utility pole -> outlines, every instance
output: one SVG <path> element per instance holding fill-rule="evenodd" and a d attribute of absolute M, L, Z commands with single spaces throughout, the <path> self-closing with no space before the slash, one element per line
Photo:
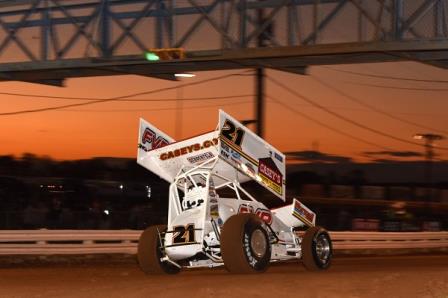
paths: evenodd
<path fill-rule="evenodd" d="M 175 129 L 175 137 L 177 141 L 182 139 L 182 135 L 183 109 L 183 87 L 179 86 L 176 90 L 177 99 L 176 102 L 176 108 Z"/>
<path fill-rule="evenodd" d="M 182 139 L 182 134 L 183 134 L 182 130 L 183 126 L 183 89 L 182 85 L 177 87 L 176 92 L 176 100 L 175 133 L 175 137 L 178 141 Z M 177 73 L 173 75 L 177 78 L 192 78 L 196 76 L 195 74 L 189 73 Z"/>
<path fill-rule="evenodd" d="M 265 72 L 264 68 L 260 67 L 256 69 L 256 132 L 259 136 L 263 138 L 264 134 L 264 126 L 265 94 L 264 90 L 265 88 Z"/>
<path fill-rule="evenodd" d="M 263 138 L 264 134 L 265 102 L 265 68 L 261 66 L 256 69 L 255 85 L 256 103 L 255 107 L 256 125 L 256 132 L 259 136 Z M 265 42 L 270 39 L 269 34 L 272 34 L 272 27 L 270 24 L 264 31 L 260 33 L 257 39 L 257 47 L 264 47 L 266 46 Z M 264 9 L 260 7 L 257 11 L 257 22 L 259 27 L 263 26 L 264 20 Z M 261 3 L 264 0 L 260 0 Z"/>
<path fill-rule="evenodd" d="M 435 141 L 444 139 L 443 136 L 436 134 L 427 133 L 423 134 L 415 134 L 413 139 L 425 140 L 425 172 L 424 176 L 426 187 L 426 198 L 428 202 L 432 201 L 432 172 L 434 153 L 434 148 L 433 144 Z"/>

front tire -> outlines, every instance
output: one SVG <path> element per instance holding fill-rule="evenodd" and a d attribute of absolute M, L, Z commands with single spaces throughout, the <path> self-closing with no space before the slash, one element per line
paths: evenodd
<path fill-rule="evenodd" d="M 156 226 L 151 226 L 144 230 L 139 239 L 137 256 L 139 265 L 142 270 L 147 274 L 174 274 L 179 273 L 180 269 L 172 264 L 159 260 L 163 257 L 164 253 L 162 246 L 164 235 L 166 231 L 166 225 L 158 225 Z"/>
<path fill-rule="evenodd" d="M 271 254 L 271 247 L 268 234 L 263 227 L 263 222 L 256 216 L 252 214 L 237 214 L 229 218 L 224 224 L 221 236 L 221 252 L 224 263 L 227 270 L 232 273 L 255 273 L 264 272 L 269 265 Z"/>
<path fill-rule="evenodd" d="M 304 265 L 307 270 L 312 271 L 318 271 L 327 269 L 330 267 L 332 258 L 332 243 L 329 235 L 327 231 L 321 227 L 315 226 L 317 227 L 312 227 L 307 230 L 302 241 L 302 260 Z"/>

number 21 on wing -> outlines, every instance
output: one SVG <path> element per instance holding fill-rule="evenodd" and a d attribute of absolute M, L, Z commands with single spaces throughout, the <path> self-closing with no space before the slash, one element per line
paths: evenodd
<path fill-rule="evenodd" d="M 239 147 L 241 147 L 242 142 L 244 137 L 245 131 L 240 128 L 237 128 L 233 122 L 227 119 L 226 119 L 223 126 L 221 130 L 221 135 L 229 141 L 233 143 Z"/>

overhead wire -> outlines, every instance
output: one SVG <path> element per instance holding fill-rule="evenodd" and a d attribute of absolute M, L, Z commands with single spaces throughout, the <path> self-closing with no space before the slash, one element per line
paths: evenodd
<path fill-rule="evenodd" d="M 275 103 L 276 103 L 282 106 L 286 109 L 295 113 L 306 119 L 330 130 L 338 133 L 345 136 L 358 141 L 378 148 L 386 150 L 393 151 L 391 148 L 377 144 L 353 135 L 329 125 L 298 110 L 292 106 L 285 103 L 269 95 L 265 95 L 269 98 Z"/>
<path fill-rule="evenodd" d="M 347 70 L 332 68 L 334 67 L 322 66 L 323 68 L 331 70 L 337 72 L 350 74 L 360 76 L 375 78 L 394 80 L 409 81 L 419 82 L 438 83 L 448 83 L 448 80 L 420 79 L 395 76 L 382 75 L 365 73 Z"/>
<path fill-rule="evenodd" d="M 161 88 L 148 91 L 134 93 L 126 95 L 114 97 L 103 99 L 99 99 L 81 103 L 68 104 L 64 105 L 49 107 L 16 111 L 10 112 L 6 112 L 0 113 L 0 116 L 7 116 L 23 114 L 34 113 L 64 109 L 74 107 L 84 106 L 101 103 L 117 101 L 117 100 L 135 97 L 137 96 L 157 93 L 176 89 L 191 86 L 203 84 L 209 82 L 218 80 L 223 79 L 234 76 L 238 76 L 239 74 L 245 72 L 239 72 L 241 73 L 223 75 L 195 82 L 187 83 L 175 86 Z"/>
<path fill-rule="evenodd" d="M 239 95 L 215 96 L 196 97 L 184 98 L 168 98 L 146 99 L 142 99 L 138 98 L 131 99 L 127 98 L 114 100 L 120 102 L 149 102 L 172 101 L 196 101 L 205 100 L 226 99 L 239 98 L 251 96 L 255 96 L 252 94 L 243 94 Z M 26 94 L 22 93 L 0 92 L 0 95 L 17 96 L 19 97 L 51 99 L 71 100 L 94 101 L 100 100 L 105 98 L 81 97 L 52 96 L 48 95 Z"/>
<path fill-rule="evenodd" d="M 167 108 L 163 108 L 145 109 L 125 109 L 103 110 L 89 110 L 83 109 L 81 110 L 67 109 L 63 111 L 72 112 L 143 112 L 162 111 L 166 111 L 177 110 L 180 108 L 176 107 L 171 107 Z M 209 108 L 213 107 L 228 106 L 240 105 L 250 103 L 253 101 L 251 100 L 243 100 L 245 101 L 229 102 L 221 103 L 219 104 L 195 106 L 186 107 L 182 107 L 182 110 L 199 109 Z"/>
<path fill-rule="evenodd" d="M 399 117 L 388 112 L 378 108 L 363 101 L 351 95 L 332 85 L 326 82 L 320 78 L 315 76 L 311 76 L 311 78 L 327 88 L 348 99 L 375 112 L 383 115 L 400 122 L 417 127 L 430 130 L 444 133 L 448 135 L 448 131 L 431 127 Z"/>
<path fill-rule="evenodd" d="M 415 146 L 424 147 L 424 145 L 419 143 L 414 142 L 392 135 L 378 130 L 353 120 L 349 118 L 339 114 L 319 104 L 307 97 L 294 90 L 282 83 L 274 79 L 270 76 L 266 76 L 267 79 L 292 94 L 310 104 L 334 116 L 335 117 L 345 121 L 353 125 L 381 136 L 389 138 L 402 143 L 410 144 Z M 437 147 L 438 149 L 443 150 L 448 150 L 448 148 L 442 147 Z"/>
<path fill-rule="evenodd" d="M 396 86 L 379 84 L 375 84 L 358 82 L 351 82 L 350 80 L 349 84 L 365 86 L 378 88 L 391 89 L 401 90 L 418 91 L 437 92 L 447 92 L 448 88 L 430 88 L 424 87 L 426 88 L 420 87 L 408 87 Z"/>

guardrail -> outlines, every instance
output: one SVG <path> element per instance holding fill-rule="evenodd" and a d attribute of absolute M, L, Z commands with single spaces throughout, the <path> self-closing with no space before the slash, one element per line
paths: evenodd
<path fill-rule="evenodd" d="M 67 254 L 91 254 L 112 253 L 135 254 L 139 237 L 142 231 L 132 230 L 5 230 L 0 232 L 0 255 L 44 255 Z"/>
<path fill-rule="evenodd" d="M 448 234 L 447 230 L 442 232 L 329 232 L 333 241 L 333 245 L 334 249 L 339 250 L 347 249 L 351 250 L 362 249 L 413 249 L 436 248 L 443 248 L 448 249 Z"/>
<path fill-rule="evenodd" d="M 136 254 L 138 239 L 142 231 L 132 230 L 2 230 L 0 234 L 0 255 L 47 255 L 70 254 L 74 255 L 81 254 Z M 330 232 L 335 250 L 387 249 L 410 249 L 433 248 L 448 249 L 448 231 L 442 232 Z"/>

